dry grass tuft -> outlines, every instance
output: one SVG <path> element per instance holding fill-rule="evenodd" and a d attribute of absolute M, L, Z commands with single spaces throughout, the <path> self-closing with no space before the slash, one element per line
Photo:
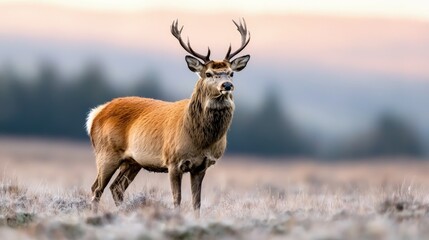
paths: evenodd
<path fill-rule="evenodd" d="M 36 215 L 34 214 L 22 212 L 17 212 L 13 214 L 9 214 L 4 217 L 0 219 L 0 225 L 3 226 L 7 226 L 13 228 L 23 227 L 27 226 L 36 219 Z"/>
<path fill-rule="evenodd" d="M 416 219 L 417 220 L 427 218 L 429 217 L 429 205 L 414 201 L 393 200 L 388 200 L 384 201 L 379 208 L 379 213 L 384 214 L 391 218 L 395 219 L 399 221 Z"/>

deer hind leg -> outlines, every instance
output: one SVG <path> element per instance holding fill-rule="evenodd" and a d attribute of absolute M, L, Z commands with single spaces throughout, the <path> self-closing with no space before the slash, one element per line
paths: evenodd
<path fill-rule="evenodd" d="M 141 169 L 141 166 L 137 163 L 132 160 L 131 161 L 127 161 L 122 163 L 120 166 L 120 171 L 118 175 L 112 184 L 111 183 L 110 189 L 116 206 L 118 206 L 123 202 L 124 194 L 125 191 Z"/>
<path fill-rule="evenodd" d="M 119 168 L 120 162 L 120 158 L 114 154 L 111 155 L 107 154 L 98 154 L 96 157 L 97 169 L 98 173 L 97 174 L 97 178 L 92 186 L 92 191 L 93 195 L 92 200 L 92 207 L 94 212 L 97 212 L 100 199 L 103 192 L 108 183 L 115 172 Z"/>

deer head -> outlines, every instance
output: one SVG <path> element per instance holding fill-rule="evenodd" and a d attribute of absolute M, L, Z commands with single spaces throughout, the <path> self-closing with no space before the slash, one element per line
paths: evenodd
<path fill-rule="evenodd" d="M 243 17 L 243 21 L 238 24 L 233 19 L 233 23 L 237 26 L 237 30 L 240 32 L 242 41 L 240 48 L 231 53 L 231 44 L 229 47 L 226 55 L 223 60 L 210 60 L 210 47 L 206 55 L 199 54 L 193 50 L 188 39 L 187 44 L 182 40 L 181 33 L 183 29 L 183 25 L 179 30 L 178 25 L 178 20 L 174 21 L 171 26 L 171 33 L 179 42 L 182 47 L 190 54 L 185 57 L 188 67 L 191 71 L 197 73 L 200 77 L 199 81 L 209 95 L 214 98 L 224 95 L 230 95 L 234 89 L 234 86 L 232 81 L 234 73 L 243 70 L 246 66 L 250 58 L 250 55 L 246 55 L 230 60 L 239 53 L 246 47 L 250 40 L 250 34 L 247 30 L 246 22 Z"/>

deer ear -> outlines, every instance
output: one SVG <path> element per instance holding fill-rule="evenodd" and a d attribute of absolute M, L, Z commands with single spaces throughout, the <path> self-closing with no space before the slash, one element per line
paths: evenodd
<path fill-rule="evenodd" d="M 231 62 L 231 69 L 234 71 L 240 71 L 246 67 L 247 63 L 250 59 L 250 55 L 245 55 L 240 57 L 239 57 L 235 59 Z"/>
<path fill-rule="evenodd" d="M 197 72 L 198 73 L 202 70 L 204 65 L 197 59 L 196 58 L 189 55 L 188 54 L 185 58 L 186 61 L 189 69 L 193 72 Z"/>

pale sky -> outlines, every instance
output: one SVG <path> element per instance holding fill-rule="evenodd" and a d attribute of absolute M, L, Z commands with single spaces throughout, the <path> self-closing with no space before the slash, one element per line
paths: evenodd
<path fill-rule="evenodd" d="M 186 25 L 185 34 L 191 36 L 194 47 L 204 48 L 208 45 L 215 49 L 224 49 L 229 42 L 237 44 L 237 34 L 229 19 L 245 16 L 254 38 L 251 47 L 254 51 L 267 52 L 282 59 L 287 56 L 306 62 L 316 61 L 320 65 L 326 65 L 335 69 L 349 67 L 359 71 L 385 71 L 391 73 L 424 76 L 429 76 L 427 43 L 429 38 L 429 0 L 312 0 L 276 0 L 254 1 L 212 0 L 208 1 L 198 0 L 169 1 L 151 0 L 24 0 L 18 1 L 0 0 L 0 34 L 14 36 L 26 36 L 30 38 L 53 39 L 58 41 L 95 42 L 121 47 L 141 49 L 156 49 L 167 52 L 183 52 L 172 39 L 168 27 L 173 19 L 180 17 L 181 23 Z M 197 33 L 206 29 L 207 25 L 214 26 L 210 31 L 210 35 Z M 425 21 L 403 20 L 399 19 L 420 19 Z M 334 15 L 328 18 L 316 15 Z M 387 17 L 395 20 L 378 19 Z M 377 18 L 366 18 L 362 16 L 371 16 Z"/>
<path fill-rule="evenodd" d="M 263 1 L 257 0 L 240 1 L 224 0 L 209 0 L 207 1 L 197 0 L 114 0 L 17 0 L 13 1 L 9 0 L 0 0 L 0 3 L 16 3 L 20 2 L 40 4 L 38 3 L 44 3 L 69 6 L 88 9 L 123 11 L 129 11 L 153 9 L 203 11 L 208 12 L 221 11 L 257 12 L 262 13 L 266 12 L 299 13 L 332 14 L 337 15 L 387 17 L 390 18 L 404 18 L 425 20 L 429 20 L 429 0 L 267 0 Z"/>

